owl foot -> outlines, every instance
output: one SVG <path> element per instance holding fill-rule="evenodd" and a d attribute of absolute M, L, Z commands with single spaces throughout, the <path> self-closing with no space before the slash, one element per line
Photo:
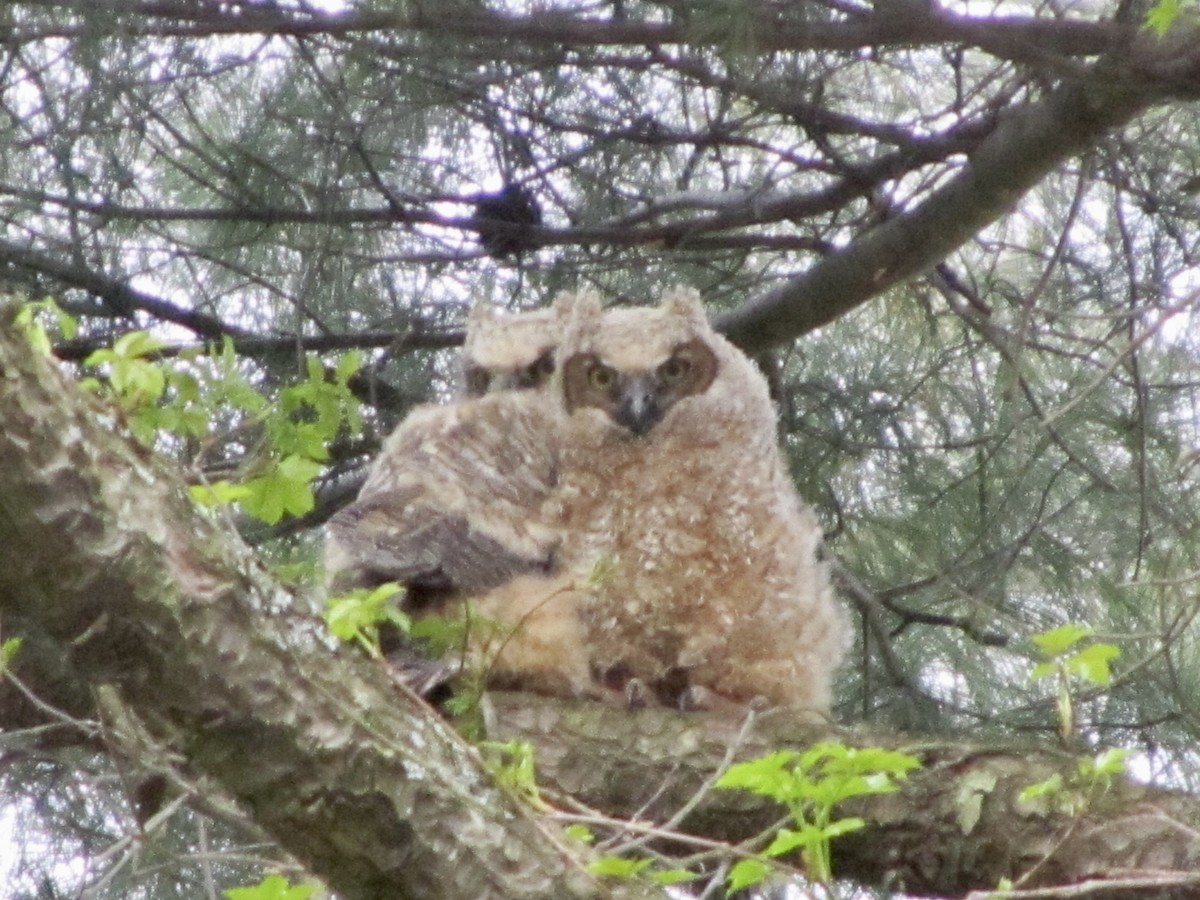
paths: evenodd
<path fill-rule="evenodd" d="M 632 677 L 625 683 L 624 690 L 626 708 L 630 710 L 643 709 L 650 705 L 654 698 L 652 693 L 645 683 L 640 678 Z"/>
<path fill-rule="evenodd" d="M 743 714 L 748 710 L 760 711 L 769 707 L 769 703 L 765 697 L 758 695 L 747 701 L 736 700 L 700 685 L 690 685 L 679 694 L 678 701 L 679 710 L 687 712 L 697 712 L 702 711 L 735 714 Z"/>

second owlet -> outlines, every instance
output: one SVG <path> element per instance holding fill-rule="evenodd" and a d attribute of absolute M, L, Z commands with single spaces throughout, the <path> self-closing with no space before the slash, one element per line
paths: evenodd
<path fill-rule="evenodd" d="M 555 367 L 555 353 L 561 335 L 560 312 L 555 308 L 512 314 L 504 314 L 485 304 L 476 304 L 469 314 L 462 356 L 464 393 L 470 397 L 502 391 L 547 390 Z"/>
<path fill-rule="evenodd" d="M 494 684 L 574 695 L 588 693 L 590 682 L 581 624 L 568 593 L 554 578 L 556 551 L 562 536 L 556 522 L 543 516 L 543 506 L 556 485 L 558 463 L 556 435 L 561 431 L 561 410 L 547 400 L 555 347 L 561 331 L 558 308 L 509 316 L 476 306 L 469 320 L 463 363 L 466 397 L 443 406 L 427 405 L 414 409 L 386 440 L 356 500 L 331 518 L 326 529 L 325 562 L 327 582 L 332 593 L 394 581 L 405 587 L 404 609 L 411 614 L 462 614 L 468 597 L 479 619 L 489 621 L 487 641 L 474 641 L 475 649 L 488 655 Z"/>
<path fill-rule="evenodd" d="M 744 703 L 760 697 L 775 705 L 828 713 L 831 678 L 849 646 L 848 624 L 817 553 L 822 536 L 818 521 L 793 488 L 777 446 L 774 412 L 764 377 L 744 355 L 712 330 L 697 293 L 678 289 L 667 293 L 658 307 L 602 311 L 595 297 L 579 298 L 563 338 L 557 382 L 567 421 L 562 439 L 560 478 L 556 496 L 566 517 L 561 562 L 579 574 L 598 568 L 578 597 L 593 672 L 609 689 L 639 682 L 662 702 L 704 705 L 715 699 Z"/>
<path fill-rule="evenodd" d="M 554 309 L 507 315 L 478 303 L 469 315 L 461 362 L 464 398 L 444 406 L 431 404 L 416 407 L 385 441 L 355 501 L 332 518 L 327 529 L 325 573 L 334 591 L 395 581 L 412 588 L 412 593 L 487 590 L 524 572 L 545 569 L 554 540 L 526 521 L 550 490 L 555 461 L 551 454 L 533 452 L 534 437 L 523 426 L 528 424 L 540 429 L 543 405 L 523 396 L 524 391 L 545 392 L 554 367 L 554 351 L 562 329 Z"/>

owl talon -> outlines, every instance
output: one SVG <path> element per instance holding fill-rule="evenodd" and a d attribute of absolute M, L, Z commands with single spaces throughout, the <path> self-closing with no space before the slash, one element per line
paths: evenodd
<path fill-rule="evenodd" d="M 678 700 L 679 710 L 686 712 L 704 712 L 743 713 L 748 709 L 756 711 L 760 711 L 768 707 L 769 703 L 765 697 L 759 695 L 746 702 L 740 702 L 700 685 L 690 685 L 680 693 Z"/>
<path fill-rule="evenodd" d="M 650 690 L 640 678 L 630 678 L 626 683 L 624 688 L 626 708 L 630 710 L 645 709 L 650 703 Z"/>

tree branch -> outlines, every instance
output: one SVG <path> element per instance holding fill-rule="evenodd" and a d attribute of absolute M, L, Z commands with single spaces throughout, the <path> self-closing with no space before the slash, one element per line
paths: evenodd
<path fill-rule="evenodd" d="M 1062 163 L 1089 149 L 1103 133 L 1116 129 L 1153 104 L 1166 101 L 1180 87 L 1156 81 L 1154 71 L 1170 72 L 1171 64 L 1146 62 L 1149 45 L 1143 46 L 1136 64 L 1123 64 L 1117 72 L 1111 64 L 1096 64 L 1085 79 L 1064 83 L 1044 99 L 1012 113 L 978 147 L 959 173 L 920 204 L 872 229 L 842 249 L 827 256 L 802 275 L 720 318 L 718 325 L 736 344 L 751 353 L 788 341 L 828 323 L 903 280 L 931 266 L 1011 210 L 1019 198 Z M 1200 56 L 1193 46 L 1191 60 L 1194 67 Z"/>
<path fill-rule="evenodd" d="M 209 340 L 217 340 L 226 335 L 234 336 L 247 335 L 245 330 L 203 313 L 183 308 L 133 288 L 122 281 L 67 261 L 64 257 L 43 253 L 0 240 L 0 265 L 50 278 L 68 287 L 83 290 L 103 300 L 108 308 L 116 315 L 132 318 L 137 311 L 144 311 L 160 320 L 178 324 Z"/>
<path fill-rule="evenodd" d="M 698 28 L 685 4 L 660 3 L 674 13 L 670 22 L 607 19 L 565 11 L 541 10 L 535 15 L 512 15 L 485 11 L 476 6 L 416 4 L 401 12 L 352 10 L 334 14 L 321 14 L 263 3 L 246 4 L 187 2 L 128 3 L 121 0 L 23 1 L 23 5 L 132 17 L 121 24 L 123 32 L 141 36 L 201 37 L 224 34 L 361 36 L 379 32 L 426 31 L 491 42 L 582 47 L 678 44 L 719 45 L 728 39 L 723 30 Z M 975 46 L 1001 58 L 1043 62 L 1047 57 L 1092 56 L 1110 51 L 1127 39 L 1134 29 L 1109 22 L 1022 16 L 972 17 L 950 13 L 930 2 L 895 2 L 867 12 L 836 19 L 814 15 L 807 9 L 767 3 L 746 5 L 745 13 L 757 50 L 764 52 L 787 50 L 850 50 L 895 46 L 910 47 L 957 43 Z M 15 41 L 78 36 L 93 25 L 22 26 L 10 36 Z"/>
<path fill-rule="evenodd" d="M 868 826 L 834 841 L 834 872 L 839 878 L 925 895 L 959 896 L 970 890 L 988 891 L 1004 877 L 1028 888 L 1126 880 L 1122 898 L 1200 897 L 1200 802 L 1193 796 L 1117 779 L 1108 790 L 1079 788 L 1078 758 L 1065 752 L 1026 746 L 931 740 L 860 729 L 815 728 L 780 714 L 761 714 L 737 755 L 741 760 L 786 747 L 803 748 L 821 739 L 900 750 L 920 757 L 924 767 L 912 773 L 900 793 L 878 795 L 844 804 L 838 814 L 863 816 Z M 609 815 L 661 822 L 688 802 L 723 760 L 742 723 L 730 718 L 682 715 L 652 708 L 631 713 L 604 707 L 574 707 L 521 695 L 495 695 L 500 739 L 531 740 L 537 753 L 539 783 Z M 731 842 L 748 840 L 779 819 L 780 806 L 740 791 L 720 790 L 705 795 L 681 825 L 685 832 Z M 1058 796 L 1022 802 L 1021 791 L 1058 773 L 1069 787 Z M 1066 810 L 1068 799 L 1087 807 L 1074 815 Z"/>
<path fill-rule="evenodd" d="M 327 352 L 356 349 L 388 349 L 395 353 L 442 350 L 461 345 L 464 336 L 462 330 L 430 330 L 411 329 L 403 331 L 378 331 L 320 335 L 297 335 L 261 336 L 249 334 L 232 338 L 237 355 L 255 358 L 262 358 L 302 352 Z M 111 346 L 111 340 L 106 338 L 62 341 L 53 346 L 54 355 L 62 361 L 81 362 L 98 349 Z M 149 355 L 152 359 L 173 358 L 185 353 L 207 352 L 207 344 L 170 344 Z"/>

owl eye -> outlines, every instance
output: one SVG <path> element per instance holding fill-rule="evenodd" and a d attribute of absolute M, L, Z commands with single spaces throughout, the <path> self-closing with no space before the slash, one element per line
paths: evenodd
<path fill-rule="evenodd" d="M 684 356 L 678 355 L 674 355 L 659 367 L 659 372 L 663 379 L 669 382 L 677 382 L 687 377 L 691 371 L 692 367 L 691 361 Z"/>
<path fill-rule="evenodd" d="M 588 370 L 588 381 L 591 386 L 597 390 L 606 391 L 612 388 L 616 380 L 616 375 L 613 369 L 602 364 L 595 364 Z"/>
<path fill-rule="evenodd" d="M 466 384 L 469 395 L 481 395 L 487 393 L 490 386 L 492 375 L 486 370 L 479 367 L 471 367 L 466 373 Z"/>
<path fill-rule="evenodd" d="M 535 382 L 540 383 L 554 373 L 555 367 L 553 356 L 549 353 L 545 353 L 529 366 L 528 371 L 529 375 Z"/>

